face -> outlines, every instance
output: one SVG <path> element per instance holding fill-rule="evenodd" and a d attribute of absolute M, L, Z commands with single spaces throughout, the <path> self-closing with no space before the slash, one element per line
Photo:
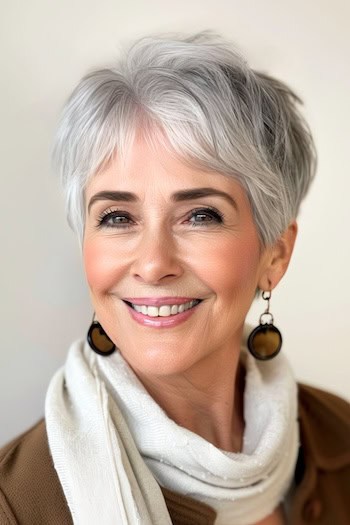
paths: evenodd
<path fill-rule="evenodd" d="M 116 157 L 105 169 L 93 177 L 86 190 L 86 221 L 83 244 L 83 258 L 91 297 L 97 319 L 137 374 L 162 376 L 183 373 L 204 363 L 211 363 L 239 349 L 243 324 L 261 277 L 266 268 L 264 253 L 260 253 L 258 235 L 245 192 L 235 180 L 218 173 L 209 173 L 186 166 L 160 146 L 157 151 L 149 147 L 142 139 L 137 139 L 124 160 Z"/>

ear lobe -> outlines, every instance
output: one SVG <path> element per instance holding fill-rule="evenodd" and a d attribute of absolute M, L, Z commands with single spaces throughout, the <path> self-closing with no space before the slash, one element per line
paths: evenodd
<path fill-rule="evenodd" d="M 269 254 L 265 263 L 263 272 L 259 281 L 258 285 L 261 290 L 271 290 L 275 288 L 284 275 L 287 270 L 293 251 L 298 230 L 297 222 L 294 220 L 277 240 L 275 244 L 268 250 Z"/>

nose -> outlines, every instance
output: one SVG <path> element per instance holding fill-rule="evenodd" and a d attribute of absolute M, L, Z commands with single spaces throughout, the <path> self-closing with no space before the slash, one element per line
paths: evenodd
<path fill-rule="evenodd" d="M 170 232 L 164 227 L 150 230 L 142 233 L 135 251 L 131 271 L 134 278 L 141 282 L 154 285 L 159 284 L 163 284 L 169 280 L 175 279 L 182 275 L 183 271 L 176 244 Z"/>

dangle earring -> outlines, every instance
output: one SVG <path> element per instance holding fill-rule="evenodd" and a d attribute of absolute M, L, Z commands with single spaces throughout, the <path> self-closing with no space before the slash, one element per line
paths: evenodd
<path fill-rule="evenodd" d="M 107 356 L 111 354 L 115 351 L 116 347 L 115 345 L 108 336 L 98 321 L 94 320 L 95 316 L 94 313 L 91 326 L 90 327 L 87 334 L 87 340 L 91 348 L 98 354 L 103 356 Z"/>
<path fill-rule="evenodd" d="M 254 357 L 259 360 L 269 360 L 275 357 L 280 352 L 282 344 L 282 336 L 280 332 L 273 324 L 273 317 L 269 310 L 270 304 L 271 291 L 262 291 L 262 298 L 267 301 L 267 306 L 265 311 L 260 315 L 259 324 L 250 334 L 248 338 L 247 345 L 249 350 Z M 270 321 L 268 322 L 262 323 L 263 316 L 270 316 Z"/>

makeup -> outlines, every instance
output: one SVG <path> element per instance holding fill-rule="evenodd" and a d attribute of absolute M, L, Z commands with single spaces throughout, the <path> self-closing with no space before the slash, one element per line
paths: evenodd
<path fill-rule="evenodd" d="M 155 328 L 169 328 L 177 326 L 187 320 L 197 311 L 198 307 L 201 303 L 199 303 L 191 308 L 177 314 L 164 317 L 154 317 L 138 312 L 134 309 L 126 302 L 124 302 L 132 318 L 138 323 L 144 326 Z"/>

